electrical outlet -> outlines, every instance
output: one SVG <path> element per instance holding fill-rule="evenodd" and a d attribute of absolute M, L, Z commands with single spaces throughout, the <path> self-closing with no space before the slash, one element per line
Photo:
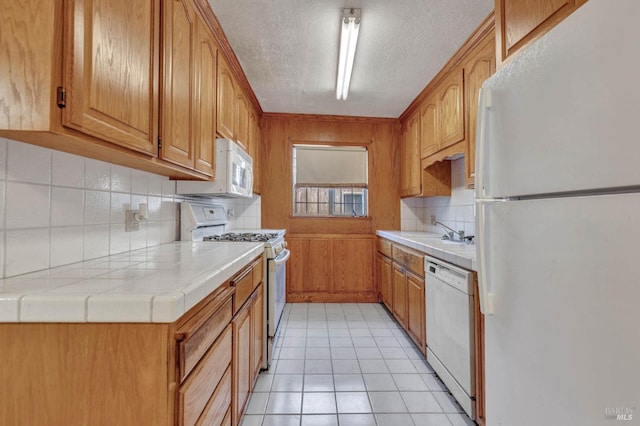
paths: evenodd
<path fill-rule="evenodd" d="M 138 213 L 138 210 L 126 210 L 125 215 L 125 232 L 129 232 L 138 231 L 139 229 L 139 221 L 135 219 L 135 214 Z"/>
<path fill-rule="evenodd" d="M 431 225 L 435 225 L 437 220 L 436 216 L 435 215 L 431 215 L 430 219 L 431 223 Z"/>

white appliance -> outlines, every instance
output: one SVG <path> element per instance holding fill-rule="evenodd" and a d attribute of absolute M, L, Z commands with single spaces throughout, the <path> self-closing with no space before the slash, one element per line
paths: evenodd
<path fill-rule="evenodd" d="M 486 425 L 612 425 L 616 419 L 640 424 L 640 331 L 640 262 L 637 255 L 640 238 L 640 142 L 638 136 L 640 104 L 640 56 L 638 52 L 640 4 L 637 0 L 591 0 L 500 70 L 483 85 L 479 106 L 476 188 L 476 229 L 481 308 L 485 316 Z"/>
<path fill-rule="evenodd" d="M 475 419 L 475 366 L 473 300 L 473 273 L 429 256 L 425 256 L 426 344 L 427 360 L 444 383 L 471 419 Z"/>
<path fill-rule="evenodd" d="M 273 351 L 279 337 L 279 326 L 286 302 L 286 263 L 290 257 L 290 252 L 284 239 L 285 229 L 250 229 L 226 230 L 228 223 L 226 212 L 223 206 L 204 202 L 183 201 L 181 205 L 181 241 L 206 241 L 217 242 L 250 241 L 263 242 L 265 247 L 264 255 L 265 299 L 264 313 L 265 333 L 267 337 L 263 351 L 263 369 L 268 369 L 273 359 Z"/>
<path fill-rule="evenodd" d="M 205 182 L 199 181 L 177 181 L 177 193 L 187 195 L 207 198 L 216 197 L 251 197 L 253 190 L 253 160 L 240 146 L 230 139 L 226 139 L 216 138 L 215 173 L 214 180 Z"/>

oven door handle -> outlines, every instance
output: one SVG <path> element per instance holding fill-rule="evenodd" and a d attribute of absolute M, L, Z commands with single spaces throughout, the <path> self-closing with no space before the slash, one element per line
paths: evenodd
<path fill-rule="evenodd" d="M 284 249 L 277 257 L 272 260 L 273 264 L 276 266 L 286 263 L 287 261 L 290 257 L 291 253 L 288 249 Z"/>

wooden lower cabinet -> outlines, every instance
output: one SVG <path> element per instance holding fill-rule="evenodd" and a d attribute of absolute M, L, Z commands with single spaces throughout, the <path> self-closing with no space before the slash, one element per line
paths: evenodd
<path fill-rule="evenodd" d="M 392 261 L 387 257 L 379 253 L 378 253 L 377 257 L 379 290 L 380 294 L 380 299 L 389 310 L 393 309 L 393 289 L 392 282 L 393 276 Z"/>
<path fill-rule="evenodd" d="M 393 314 L 399 322 L 406 329 L 407 327 L 407 276 L 404 268 L 394 263 L 393 268 Z"/>
<path fill-rule="evenodd" d="M 257 288 L 251 306 L 252 340 L 252 362 L 251 360 L 253 378 L 255 379 L 259 373 L 262 365 L 263 357 L 263 351 L 265 340 L 264 307 L 265 309 L 264 287 L 262 283 L 260 283 Z"/>
<path fill-rule="evenodd" d="M 261 368 L 263 351 L 264 333 L 264 282 L 259 282 L 254 291 L 237 313 L 232 321 L 233 331 L 233 353 L 232 420 L 232 424 L 239 425 L 247 404 L 249 397 Z M 255 267 L 262 267 L 262 263 L 258 262 Z"/>
<path fill-rule="evenodd" d="M 251 357 L 251 306 L 248 302 L 238 313 L 232 322 L 233 328 L 233 394 L 232 403 L 233 407 L 232 420 L 232 424 L 239 424 L 243 412 L 251 391 L 251 378 L 252 374 Z"/>
<path fill-rule="evenodd" d="M 100 425 L 149 426 L 174 424 L 174 397 L 169 384 L 175 383 L 175 368 L 167 368 L 174 365 L 174 351 L 167 350 L 172 332 L 170 324 L 107 324 L 85 323 L 1 323 L 0 328 L 0 366 L 0 425 Z"/>
<path fill-rule="evenodd" d="M 315 235 L 292 235 L 287 238 L 292 257 L 287 264 L 287 302 L 374 302 L 378 300 L 378 294 L 374 279 L 375 257 L 375 241 L 372 235 L 313 234 Z"/>
<path fill-rule="evenodd" d="M 236 277 L 250 276 L 257 281 L 253 292 L 233 319 L 232 310 L 235 288 L 231 286 L 232 278 L 173 323 L 0 323 L 0 341 L 4 342 L 0 354 L 0 365 L 11 368 L 0 368 L 0 383 L 9 384 L 0 388 L 0 425 L 102 425 L 143 426 L 238 425 L 258 372 L 262 354 L 264 301 L 263 264 L 261 255 L 239 273 Z"/>
<path fill-rule="evenodd" d="M 425 293 L 425 282 L 423 277 L 417 276 L 407 271 L 407 332 L 412 339 L 423 353 L 426 353 L 426 329 L 425 310 L 426 306 Z"/>
<path fill-rule="evenodd" d="M 378 274 L 380 298 L 407 332 L 409 336 L 423 353 L 426 353 L 426 309 L 424 271 L 424 254 L 408 247 L 393 243 L 387 240 L 380 239 L 378 243 L 378 250 L 382 249 L 387 253 L 391 253 L 392 259 L 387 258 L 382 251 L 378 251 Z"/>
<path fill-rule="evenodd" d="M 202 415 L 225 372 L 220 366 L 226 367 L 230 366 L 232 355 L 231 349 L 232 345 L 231 327 L 227 326 L 224 333 L 219 337 L 215 343 L 200 361 L 195 369 L 181 385 L 178 390 L 178 424 L 183 425 L 194 425 Z"/>
<path fill-rule="evenodd" d="M 195 426 L 216 425 L 224 424 L 226 414 L 229 410 L 231 404 L 232 388 L 232 376 L 231 367 L 228 367 L 218 385 L 215 391 L 197 422 Z M 230 423 L 230 413 L 229 415 L 229 425 Z"/>

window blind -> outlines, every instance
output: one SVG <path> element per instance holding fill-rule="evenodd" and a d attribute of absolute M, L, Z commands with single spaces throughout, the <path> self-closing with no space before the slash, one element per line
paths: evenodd
<path fill-rule="evenodd" d="M 295 183 L 296 187 L 310 186 L 317 187 L 331 186 L 367 187 L 368 181 L 367 148 L 361 147 L 348 147 L 305 145 L 294 145 Z"/>

